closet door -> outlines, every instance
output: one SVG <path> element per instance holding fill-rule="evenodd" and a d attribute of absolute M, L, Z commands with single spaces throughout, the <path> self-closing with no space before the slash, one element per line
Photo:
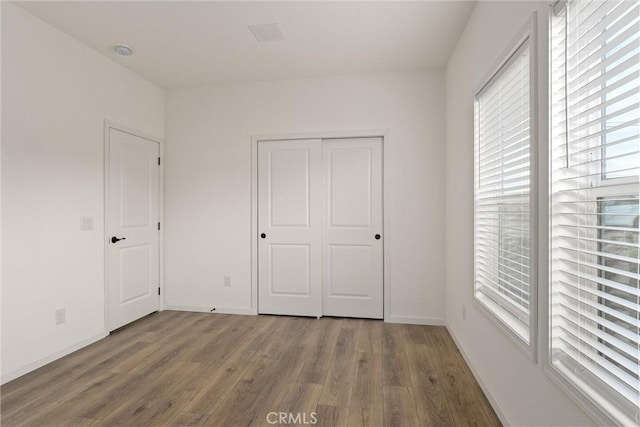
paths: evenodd
<path fill-rule="evenodd" d="M 383 237 L 382 196 L 382 138 L 358 138 L 354 139 L 324 140 L 322 146 L 324 192 L 323 221 L 323 314 L 333 316 L 372 318 L 383 318 Z"/>
<path fill-rule="evenodd" d="M 260 313 L 312 316 L 320 316 L 322 312 L 321 303 L 322 252 L 321 245 L 322 222 L 321 218 L 322 190 L 321 140 L 265 141 L 258 143 L 258 304 Z"/>

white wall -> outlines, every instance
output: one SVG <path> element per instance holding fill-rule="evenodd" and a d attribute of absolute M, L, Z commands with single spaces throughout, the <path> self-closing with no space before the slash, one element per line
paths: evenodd
<path fill-rule="evenodd" d="M 164 130 L 164 94 L 162 90 L 8 2 L 2 2 L 2 291 L 2 378 L 4 382 L 40 365 L 104 334 L 103 233 L 103 120 L 108 119 L 160 137 Z M 80 216 L 93 216 L 95 230 L 80 232 Z M 55 309 L 66 308 L 66 323 L 55 326 Z"/>
<path fill-rule="evenodd" d="M 481 80 L 532 14 L 534 10 L 538 11 L 539 126 L 540 190 L 540 230 L 546 230 L 547 153 L 546 149 L 547 61 L 547 30 L 548 14 L 546 2 L 478 2 L 450 60 L 446 72 L 446 130 L 447 134 L 446 157 L 446 245 L 447 324 L 503 420 L 510 425 L 591 425 L 595 423 L 573 401 L 547 378 L 543 371 L 543 356 L 537 364 L 532 362 L 506 335 L 477 308 L 473 300 L 473 97 Z M 547 243 L 544 238 L 539 242 L 541 249 L 539 281 L 540 307 L 546 306 L 547 268 L 544 249 Z M 543 319 L 539 319 L 540 342 L 538 354 L 543 355 L 546 326 Z M 468 312 L 466 322 L 462 317 L 463 304 Z"/>
<path fill-rule="evenodd" d="M 444 135 L 444 70 L 437 71 L 214 86 L 202 88 L 172 90 L 167 93 L 165 187 L 165 303 L 168 307 L 215 308 L 219 311 L 247 311 L 251 309 L 251 222 L 250 143 L 251 135 L 383 129 L 390 130 L 387 163 L 391 185 L 387 200 L 390 204 L 391 230 L 387 230 L 391 246 L 391 314 L 394 320 L 440 322 L 444 320 Z M 223 275 L 232 275 L 232 287 L 223 286 Z"/>

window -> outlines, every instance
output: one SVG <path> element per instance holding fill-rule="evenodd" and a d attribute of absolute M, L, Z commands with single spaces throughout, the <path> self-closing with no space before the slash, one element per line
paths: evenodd
<path fill-rule="evenodd" d="M 475 100 L 475 169 L 474 242 L 475 298 L 481 306 L 531 357 L 535 358 L 532 334 L 533 316 L 535 312 L 535 259 L 534 194 L 531 185 L 534 177 L 533 156 L 533 131 L 535 124 L 532 116 L 535 88 L 531 73 L 534 63 L 535 48 L 531 37 L 533 25 L 533 18 L 496 70 L 477 93 Z"/>
<path fill-rule="evenodd" d="M 581 398 L 586 399 L 607 424 L 635 425 L 640 422 L 640 247 L 638 237 L 640 158 L 640 88 L 639 1 L 573 0 L 556 6 L 551 28 L 551 215 L 550 352 L 551 370 Z"/>

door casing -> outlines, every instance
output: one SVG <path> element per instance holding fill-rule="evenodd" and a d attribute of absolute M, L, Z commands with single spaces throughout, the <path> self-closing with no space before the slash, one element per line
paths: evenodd
<path fill-rule="evenodd" d="M 251 276 L 251 313 L 258 315 L 258 175 L 258 143 L 263 141 L 319 139 L 325 140 L 330 139 L 341 139 L 375 137 L 382 138 L 383 175 L 382 192 L 384 234 L 383 243 L 383 301 L 384 322 L 390 322 L 391 285 L 390 274 L 390 248 L 391 236 L 389 200 L 390 201 L 388 179 L 389 175 L 388 171 L 387 152 L 390 138 L 388 130 L 365 130 L 363 131 L 346 131 L 264 135 L 255 135 L 251 137 Z"/>
<path fill-rule="evenodd" d="M 164 310 L 164 217 L 163 209 L 164 203 L 164 143 L 163 139 L 105 119 L 104 124 L 104 148 L 103 157 L 104 161 L 103 186 L 104 197 L 103 216 L 103 279 L 104 301 L 104 331 L 107 336 L 109 333 L 109 296 L 107 260 L 107 247 L 110 243 L 109 225 L 108 221 L 110 204 L 109 198 L 110 146 L 110 128 L 123 132 L 158 143 L 159 147 L 159 155 L 161 159 L 158 174 L 158 216 L 161 227 L 159 231 L 158 241 L 159 255 L 159 280 L 160 294 L 158 311 Z"/>

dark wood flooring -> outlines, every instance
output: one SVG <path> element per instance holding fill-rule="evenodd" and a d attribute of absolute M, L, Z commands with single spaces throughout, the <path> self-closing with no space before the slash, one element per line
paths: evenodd
<path fill-rule="evenodd" d="M 487 426 L 501 424 L 444 327 L 390 324 L 371 320 L 326 318 L 321 319 L 271 316 L 247 316 L 164 311 L 144 318 L 98 342 L 2 386 L 1 391 L 1 426 L 114 426 L 188 426 L 195 425 L 228 426 L 309 425 L 328 426 Z"/>

